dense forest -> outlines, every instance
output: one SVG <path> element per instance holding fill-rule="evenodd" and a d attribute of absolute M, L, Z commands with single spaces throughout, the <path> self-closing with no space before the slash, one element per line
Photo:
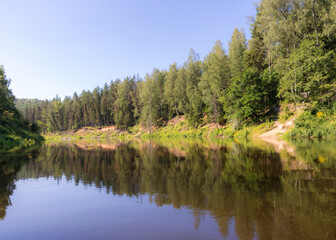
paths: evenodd
<path fill-rule="evenodd" d="M 9 89 L 10 81 L 5 74 L 4 68 L 0 65 L 0 150 L 5 149 L 9 149 L 15 146 L 22 145 L 27 145 L 39 142 L 43 140 L 38 133 L 38 126 L 34 123 L 30 123 L 26 120 L 15 106 L 14 100 L 15 98 L 11 90 Z"/>
<path fill-rule="evenodd" d="M 128 77 L 123 80 L 116 80 L 90 91 L 84 91 L 80 94 L 74 93 L 72 97 L 66 97 L 62 100 L 58 96 L 51 100 L 19 99 L 15 103 L 26 119 L 35 124 L 44 132 L 75 130 L 85 126 L 100 126 L 115 125 L 121 129 L 126 129 L 137 124 L 141 124 L 146 127 L 159 126 L 175 116 L 184 115 L 194 127 L 205 122 L 222 124 L 231 123 L 237 128 L 247 124 L 254 124 L 277 119 L 281 104 L 296 104 L 306 103 L 310 105 L 309 113 L 313 115 L 325 108 L 332 113 L 336 114 L 336 59 L 335 55 L 336 39 L 336 0 L 261 0 L 257 7 L 257 14 L 251 21 L 251 38 L 247 41 L 243 30 L 234 29 L 227 52 L 218 40 L 207 56 L 202 61 L 192 48 L 184 65 L 173 64 L 166 70 L 155 69 L 143 79 L 137 76 Z"/>

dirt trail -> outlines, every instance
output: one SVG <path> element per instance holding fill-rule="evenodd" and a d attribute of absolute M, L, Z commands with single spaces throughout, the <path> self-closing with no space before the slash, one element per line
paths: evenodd
<path fill-rule="evenodd" d="M 259 138 L 264 139 L 272 138 L 276 138 L 282 135 L 294 126 L 294 122 L 297 116 L 298 116 L 304 111 L 307 106 L 304 104 L 300 104 L 302 105 L 297 106 L 294 112 L 294 115 L 288 119 L 285 123 L 281 123 L 278 121 L 277 120 L 274 124 L 274 128 L 260 135 L 259 134 Z"/>
<path fill-rule="evenodd" d="M 294 126 L 294 121 L 296 117 L 295 116 L 293 117 L 285 122 L 286 123 L 281 123 L 278 121 L 277 120 L 274 124 L 274 128 L 264 133 L 259 136 L 261 138 L 276 138 L 280 136 L 286 132 L 287 131 Z"/>

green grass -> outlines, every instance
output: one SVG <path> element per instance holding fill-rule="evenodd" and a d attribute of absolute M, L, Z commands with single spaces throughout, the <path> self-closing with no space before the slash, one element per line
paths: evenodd
<path fill-rule="evenodd" d="M 119 132 L 117 131 L 109 131 L 103 132 L 95 131 L 95 128 L 88 128 L 90 131 L 78 133 L 79 132 L 59 132 L 45 135 L 45 138 L 49 141 L 59 141 L 70 140 L 74 141 L 83 139 L 90 140 L 99 138 L 100 139 L 109 139 L 113 138 L 124 139 L 128 139 L 137 137 L 145 139 L 161 139 L 159 138 L 168 139 L 196 139 L 209 138 L 213 139 L 218 138 L 246 138 L 264 132 L 272 127 L 273 123 L 272 122 L 260 124 L 261 125 L 246 126 L 239 130 L 234 130 L 232 124 L 225 126 L 207 125 L 196 127 L 191 126 L 186 120 L 183 120 L 174 125 L 170 124 L 155 129 L 150 132 L 147 129 L 143 128 L 139 125 L 129 128 L 128 131 Z"/>

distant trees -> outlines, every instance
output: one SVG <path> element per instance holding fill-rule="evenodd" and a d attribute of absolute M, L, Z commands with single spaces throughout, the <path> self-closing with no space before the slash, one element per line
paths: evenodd
<path fill-rule="evenodd" d="M 183 65 L 173 64 L 166 70 L 155 69 L 143 79 L 135 76 L 113 81 L 102 88 L 97 87 L 92 92 L 84 91 L 79 95 L 75 94 L 71 97 L 67 97 L 62 101 L 57 97 L 50 101 L 27 100 L 23 99 L 16 102 L 23 115 L 32 122 L 37 124 L 45 131 L 56 131 L 80 128 L 86 126 L 100 126 L 115 125 L 119 128 L 126 129 L 137 124 L 141 124 L 149 129 L 153 126 L 159 125 L 176 116 L 184 115 L 194 127 L 205 122 L 223 124 L 235 121 L 238 125 L 261 122 L 274 117 L 278 108 L 279 102 L 298 103 L 303 101 L 312 103 L 316 106 L 331 106 L 336 100 L 336 2 L 331 0 L 316 1 L 288 0 L 261 0 L 257 7 L 257 13 L 251 24 L 251 39 L 247 42 L 244 33 L 236 28 L 233 32 L 227 54 L 221 42 L 217 41 L 211 51 L 202 61 L 194 50 L 190 50 L 187 60 Z M 1 97 L 14 98 L 8 90 L 1 90 Z M 5 113 L 5 109 L 13 106 L 2 106 L 2 119 Z"/>

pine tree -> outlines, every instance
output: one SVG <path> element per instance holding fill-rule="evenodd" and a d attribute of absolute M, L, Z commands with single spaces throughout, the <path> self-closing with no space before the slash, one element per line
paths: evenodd
<path fill-rule="evenodd" d="M 169 108 L 169 118 L 171 118 L 179 115 L 178 106 L 179 99 L 178 94 L 177 84 L 178 78 L 178 71 L 177 64 L 175 63 L 171 65 L 170 64 L 169 70 L 167 74 L 165 83 L 164 88 L 164 96 Z"/>
<path fill-rule="evenodd" d="M 201 79 L 202 73 L 202 64 L 199 58 L 198 53 L 197 55 L 192 48 L 189 53 L 188 59 L 184 67 L 186 71 L 185 73 L 186 85 L 186 92 L 188 99 L 188 104 L 186 108 L 186 114 L 188 115 L 190 123 L 194 125 L 199 124 L 202 119 L 203 109 L 203 105 L 201 91 L 198 86 Z"/>
<path fill-rule="evenodd" d="M 230 64 L 231 74 L 233 78 L 238 77 L 243 72 L 244 68 L 243 64 L 244 62 L 244 54 L 247 48 L 246 43 L 246 39 L 244 33 L 236 28 L 235 29 L 232 35 L 231 40 L 229 43 L 229 58 Z"/>

